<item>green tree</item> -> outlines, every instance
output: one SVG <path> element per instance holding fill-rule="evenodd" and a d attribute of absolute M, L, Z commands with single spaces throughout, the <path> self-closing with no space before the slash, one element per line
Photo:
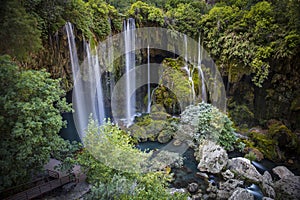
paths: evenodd
<path fill-rule="evenodd" d="M 0 153 L 1 160 L 0 163 L 0 189 L 6 188 L 13 185 L 17 185 L 30 179 L 32 174 L 42 169 L 43 165 L 47 163 L 51 155 L 60 150 L 65 148 L 66 142 L 57 134 L 64 124 L 60 113 L 66 111 L 72 110 L 63 97 L 64 92 L 60 87 L 60 80 L 55 80 L 50 78 L 50 74 L 43 71 L 35 71 L 31 70 L 23 71 L 18 68 L 18 66 L 13 63 L 8 56 L 0 56 L 0 76 L 1 80 L 0 87 L 0 132 L 1 130 Z"/>
<path fill-rule="evenodd" d="M 174 7 L 169 7 L 169 9 L 167 13 L 166 14 L 169 19 L 169 28 L 173 28 L 178 31 L 186 34 L 192 37 L 197 38 L 195 37 L 199 35 L 199 27 L 198 23 L 202 16 L 202 15 L 206 13 L 208 9 L 208 6 L 203 2 L 193 2 L 189 3 L 180 3 Z"/>
<path fill-rule="evenodd" d="M 136 3 L 132 4 L 129 10 L 128 11 L 128 16 L 131 17 L 135 18 L 138 25 L 141 26 L 162 26 L 164 23 L 164 18 L 163 11 L 160 9 L 154 6 L 153 6 L 141 1 L 137 1 Z"/>
<path fill-rule="evenodd" d="M 10 1 L 6 0 L 1 0 L 0 2 L 1 6 L 0 11 L 0 54 L 9 54 L 14 58 L 20 61 L 26 61 L 30 60 L 31 56 L 39 51 L 42 47 L 41 34 L 41 30 L 39 29 L 37 20 L 31 15 L 29 15 L 19 1 L 15 0 Z"/>
<path fill-rule="evenodd" d="M 99 127 L 95 121 L 90 120 L 84 141 L 85 147 L 73 162 L 81 165 L 87 175 L 87 180 L 92 186 L 91 192 L 87 195 L 87 199 L 101 199 L 105 200 L 110 199 L 135 200 L 150 199 L 150 200 L 163 199 L 176 199 L 180 200 L 187 197 L 183 194 L 172 195 L 166 190 L 171 177 L 164 169 L 149 171 L 145 170 L 149 164 L 156 164 L 160 161 L 157 162 L 150 159 L 153 155 L 151 150 L 149 153 L 141 151 L 134 146 L 132 139 L 129 134 L 110 122 L 108 122 Z"/>

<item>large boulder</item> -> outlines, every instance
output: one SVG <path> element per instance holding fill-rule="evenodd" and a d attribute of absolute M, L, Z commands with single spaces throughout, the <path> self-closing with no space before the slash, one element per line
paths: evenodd
<path fill-rule="evenodd" d="M 196 157 L 201 160 L 200 161 L 198 165 L 198 169 L 203 172 L 204 171 L 212 173 L 220 173 L 222 170 L 227 164 L 228 160 L 228 155 L 226 151 L 219 145 L 211 141 L 207 140 L 207 142 L 206 140 L 202 146 L 201 144 L 198 151 L 198 155 L 196 155 Z"/>
<path fill-rule="evenodd" d="M 158 139 L 157 138 L 159 134 L 164 128 L 166 125 L 168 123 L 162 120 L 153 120 L 150 124 L 145 127 L 146 132 L 147 136 L 147 137 L 150 141 L 154 141 Z"/>
<path fill-rule="evenodd" d="M 267 171 L 265 171 L 263 175 L 262 184 L 262 188 L 263 192 L 265 195 L 266 196 L 274 199 L 276 195 L 275 192 L 274 188 L 272 187 L 274 186 L 271 174 Z"/>
<path fill-rule="evenodd" d="M 227 200 L 232 194 L 235 189 L 243 186 L 244 182 L 239 180 L 234 179 L 230 179 L 225 182 L 221 182 L 219 185 L 219 187 L 216 193 L 217 195 L 217 199 L 222 199 Z"/>
<path fill-rule="evenodd" d="M 157 138 L 158 142 L 162 143 L 166 143 L 170 141 L 172 138 L 172 133 L 171 133 L 167 130 L 162 130 L 159 134 Z"/>
<path fill-rule="evenodd" d="M 254 196 L 246 190 L 242 188 L 237 188 L 233 193 L 228 200 L 254 200 Z"/>
<path fill-rule="evenodd" d="M 278 166 L 272 169 L 272 170 L 274 174 L 278 175 L 280 179 L 282 179 L 288 176 L 294 176 L 294 174 L 284 166 Z"/>
<path fill-rule="evenodd" d="M 131 126 L 131 128 L 130 126 L 128 130 L 133 138 L 140 142 L 143 142 L 147 141 L 148 137 L 148 134 L 147 136 L 145 128 L 135 124 Z"/>
<path fill-rule="evenodd" d="M 226 180 L 233 179 L 234 178 L 234 174 L 229 170 L 227 169 L 226 171 L 221 173 L 224 179 Z"/>
<path fill-rule="evenodd" d="M 274 188 L 276 193 L 276 197 L 277 199 L 294 200 L 299 200 L 300 198 L 300 176 L 296 176 L 285 167 L 281 166 L 280 166 L 273 169 L 273 172 L 278 175 L 281 179 L 275 182 L 274 184 Z"/>
<path fill-rule="evenodd" d="M 299 200 L 300 198 L 300 176 L 288 176 L 284 178 L 279 180 L 274 183 L 274 188 L 276 192 L 277 198 L 277 199 L 294 200 Z"/>
<path fill-rule="evenodd" d="M 248 159 L 240 157 L 236 157 L 238 158 L 233 158 L 228 161 L 228 168 L 239 177 L 242 179 L 246 179 L 254 183 L 258 183 L 261 182 L 262 178 L 262 176 L 251 163 Z"/>

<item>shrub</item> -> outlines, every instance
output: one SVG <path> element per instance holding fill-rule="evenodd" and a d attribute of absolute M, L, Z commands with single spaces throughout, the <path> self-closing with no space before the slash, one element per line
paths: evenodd
<path fill-rule="evenodd" d="M 204 139 L 215 140 L 227 150 L 232 150 L 236 142 L 236 136 L 234 135 L 233 122 L 229 119 L 227 115 L 224 114 L 210 104 L 204 103 L 199 103 L 201 104 L 188 106 L 181 115 L 181 121 L 183 124 L 187 124 L 191 126 L 194 131 L 192 136 L 194 141 L 198 144 Z"/>
<path fill-rule="evenodd" d="M 156 156 L 151 150 L 148 154 L 137 149 L 131 141 L 130 135 L 109 121 L 99 127 L 95 121 L 90 120 L 84 141 L 85 147 L 86 147 L 77 157 L 75 161 L 82 166 L 86 173 L 88 181 L 92 184 L 92 189 L 86 197 L 89 199 L 121 199 L 126 200 L 153 199 L 176 199 L 180 200 L 187 197 L 183 194 L 177 194 L 173 196 L 167 191 L 168 182 L 172 179 L 171 175 L 165 172 L 165 168 L 160 161 L 165 162 L 165 158 L 166 156 L 169 160 L 172 156 L 177 158 L 176 155 L 169 152 L 161 152 L 160 156 Z M 180 159 L 175 163 L 183 163 Z"/>

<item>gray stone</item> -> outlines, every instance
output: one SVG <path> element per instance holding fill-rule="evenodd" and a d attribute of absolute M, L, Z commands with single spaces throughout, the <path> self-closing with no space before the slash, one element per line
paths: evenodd
<path fill-rule="evenodd" d="M 262 200 L 275 200 L 269 197 L 263 197 Z"/>
<path fill-rule="evenodd" d="M 198 191 L 199 185 L 196 183 L 190 183 L 187 188 L 189 192 L 194 193 Z"/>
<path fill-rule="evenodd" d="M 192 195 L 192 200 L 201 200 L 202 198 L 202 194 L 200 193 L 196 193 L 198 194 Z"/>
<path fill-rule="evenodd" d="M 210 182 L 209 181 L 208 189 L 207 187 L 207 192 L 212 193 L 216 193 L 218 190 L 217 186 L 214 184 Z"/>
<path fill-rule="evenodd" d="M 257 183 L 261 182 L 262 178 L 262 176 L 251 163 L 248 159 L 240 157 L 236 157 L 238 158 L 233 158 L 228 161 L 228 168 L 233 172 L 239 176 L 243 179 L 247 179 L 251 181 L 252 182 Z"/>
<path fill-rule="evenodd" d="M 225 199 L 227 200 L 232 194 L 234 190 L 240 186 L 243 186 L 243 181 L 238 180 L 234 179 L 230 179 L 225 182 L 221 182 L 219 185 L 219 188 L 217 192 L 217 199 Z"/>
<path fill-rule="evenodd" d="M 240 186 L 243 186 L 244 182 L 240 180 L 234 179 L 229 179 L 231 180 L 227 180 L 226 182 L 221 182 L 219 185 L 219 189 L 222 190 L 235 191 L 233 190 Z"/>
<path fill-rule="evenodd" d="M 276 199 L 293 200 L 299 200 L 300 198 L 300 176 L 285 175 L 282 179 L 279 180 L 274 183 L 274 187 L 276 194 Z"/>
<path fill-rule="evenodd" d="M 276 194 L 275 195 L 275 191 L 273 187 L 273 182 L 271 174 L 267 171 L 265 171 L 263 176 L 262 183 L 262 189 L 264 194 L 268 197 L 275 198 Z"/>
<path fill-rule="evenodd" d="M 198 169 L 203 172 L 204 171 L 212 173 L 220 173 L 225 166 L 227 165 L 228 157 L 226 150 L 225 150 L 219 145 L 211 141 L 207 141 L 202 145 L 200 145 L 197 157 L 201 160 L 200 161 L 198 165 Z"/>
<path fill-rule="evenodd" d="M 233 193 L 228 200 L 254 200 L 254 196 L 246 190 L 242 188 L 237 188 Z"/>
<path fill-rule="evenodd" d="M 223 177 L 225 180 L 232 179 L 234 178 L 234 174 L 229 170 L 227 169 L 226 171 L 221 173 Z"/>
<path fill-rule="evenodd" d="M 233 191 L 222 190 L 218 190 L 216 194 L 216 199 L 221 200 L 227 200 L 231 195 Z"/>
<path fill-rule="evenodd" d="M 197 171 L 196 176 L 204 179 L 208 179 L 209 178 L 207 174 L 203 172 L 198 172 Z"/>
<path fill-rule="evenodd" d="M 294 176 L 294 174 L 284 166 L 279 166 L 272 169 L 272 170 L 274 174 L 278 175 L 280 179 L 281 179 L 287 176 Z"/>

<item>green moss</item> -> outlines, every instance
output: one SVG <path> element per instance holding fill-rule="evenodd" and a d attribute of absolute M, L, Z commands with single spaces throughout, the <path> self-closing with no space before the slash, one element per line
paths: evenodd
<path fill-rule="evenodd" d="M 146 131 L 147 137 L 149 140 L 153 141 L 157 140 L 157 138 L 159 134 L 164 128 L 166 126 L 166 122 L 162 120 L 154 120 L 156 121 L 152 121 L 152 123 L 151 123 L 145 127 Z"/>
<path fill-rule="evenodd" d="M 155 120 L 165 120 L 171 116 L 167 113 L 165 112 L 154 112 L 150 114 L 151 118 Z"/>
<path fill-rule="evenodd" d="M 132 137 L 138 141 L 141 142 L 149 140 L 152 141 L 156 141 L 158 136 L 162 131 L 162 130 L 167 129 L 167 125 L 171 124 L 169 123 L 167 119 L 162 117 L 162 115 L 166 116 L 165 113 L 161 112 L 156 112 L 155 117 L 158 117 L 154 119 L 151 115 L 145 115 L 141 117 L 136 118 L 136 122 L 134 125 L 130 126 L 128 130 L 130 131 Z M 161 120 L 157 118 L 159 118 L 164 118 Z"/>
<path fill-rule="evenodd" d="M 149 115 L 144 115 L 144 116 L 136 118 L 136 122 L 135 124 L 142 127 L 145 126 L 149 125 L 152 121 L 152 120 Z"/>
<path fill-rule="evenodd" d="M 300 96 L 299 96 L 292 101 L 290 109 L 293 111 L 299 111 L 300 109 Z"/>
<path fill-rule="evenodd" d="M 279 148 L 284 151 L 297 151 L 299 152 L 300 147 L 297 135 L 294 133 L 284 125 L 278 122 L 271 125 L 270 125 L 268 133 L 269 137 L 276 141 L 277 141 Z"/>
<path fill-rule="evenodd" d="M 173 134 L 171 133 L 167 130 L 162 130 L 159 134 L 157 138 L 158 142 L 162 143 L 166 143 L 170 141 L 172 138 Z"/>
<path fill-rule="evenodd" d="M 277 152 L 276 148 L 278 144 L 277 141 L 270 138 L 267 135 L 256 132 L 250 132 L 248 136 L 249 136 L 253 143 L 253 146 L 251 142 L 250 143 L 246 143 L 246 145 L 250 144 L 249 148 L 250 147 L 257 147 L 258 150 L 263 153 L 265 157 L 271 160 L 275 161 L 279 160 L 280 157 Z"/>
<path fill-rule="evenodd" d="M 134 140 L 139 142 L 143 142 L 147 141 L 148 138 L 147 137 L 146 131 L 144 127 L 136 125 L 137 124 L 132 125 L 128 130 L 129 131 L 131 136 L 133 139 Z"/>

